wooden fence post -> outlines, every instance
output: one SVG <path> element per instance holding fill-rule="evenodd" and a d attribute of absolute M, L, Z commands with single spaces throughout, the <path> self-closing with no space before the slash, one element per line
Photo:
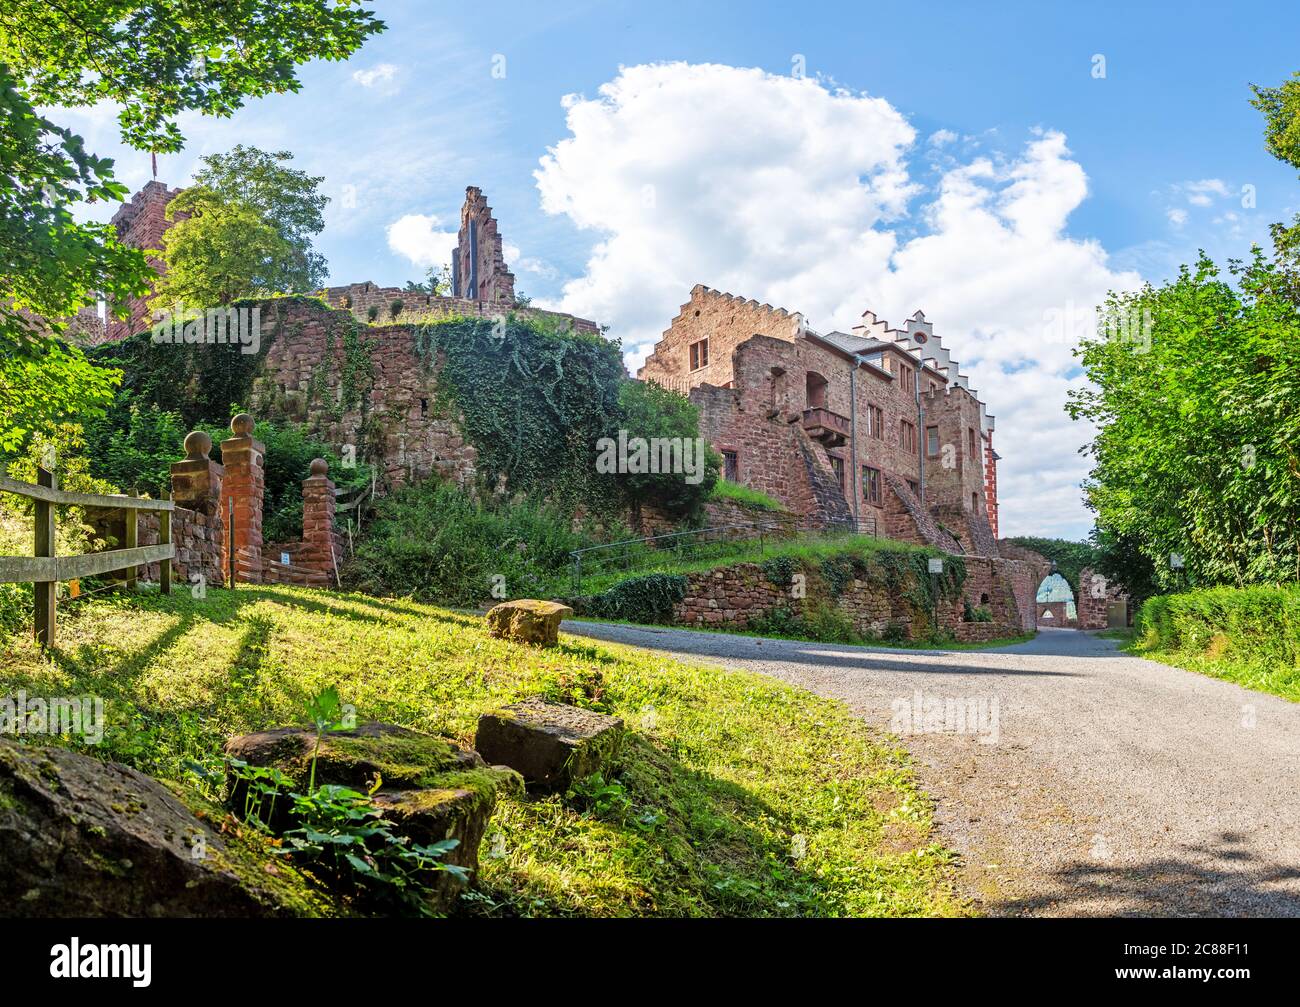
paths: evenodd
<path fill-rule="evenodd" d="M 170 545 L 172 538 L 172 512 L 168 510 L 159 511 L 159 534 L 158 545 L 163 546 Z M 170 594 L 172 581 L 172 559 L 163 559 L 160 565 L 160 592 L 165 595 Z M 169 500 L 173 496 L 169 494 Z"/>
<path fill-rule="evenodd" d="M 134 549 L 138 547 L 138 522 L 139 512 L 132 508 L 124 508 L 124 523 L 125 533 L 124 549 Z M 129 566 L 126 571 L 125 588 L 133 593 L 137 587 L 137 570 L 136 566 Z M 129 496 L 136 496 L 133 491 Z"/>
<path fill-rule="evenodd" d="M 36 641 L 44 647 L 55 647 L 56 629 L 56 583 L 52 581 L 34 582 L 35 607 L 34 628 Z M 34 556 L 52 558 L 55 554 L 55 516 L 53 503 L 41 500 L 34 501 L 35 529 Z M 51 489 L 57 489 L 56 475 L 39 466 L 37 472 L 37 485 Z"/>

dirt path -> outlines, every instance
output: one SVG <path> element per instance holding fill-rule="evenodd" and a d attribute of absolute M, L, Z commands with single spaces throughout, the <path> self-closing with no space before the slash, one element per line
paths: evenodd
<path fill-rule="evenodd" d="M 914 756 L 922 783 L 937 802 L 936 820 L 947 843 L 963 855 L 963 884 L 991 915 L 1300 916 L 1300 705 L 1217 680 L 1123 655 L 1114 642 L 1071 630 L 1044 630 L 1031 642 L 986 652 L 908 651 L 772 640 L 670 629 L 566 621 L 565 631 L 763 673 L 846 703 L 870 723 L 895 730 Z"/>

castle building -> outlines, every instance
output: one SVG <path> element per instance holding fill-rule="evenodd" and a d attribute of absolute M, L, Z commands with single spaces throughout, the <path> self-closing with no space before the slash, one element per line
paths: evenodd
<path fill-rule="evenodd" d="M 155 179 L 147 183 L 116 212 L 111 220 L 121 242 L 134 248 L 162 250 L 163 234 L 174 224 L 166 218 L 167 205 L 183 190 L 170 188 Z M 129 300 L 129 319 L 116 319 L 110 309 L 105 322 L 103 341 L 117 341 L 137 332 L 149 330 L 153 320 L 149 303 L 152 292 Z M 167 269 L 162 260 L 154 256 L 149 256 L 147 262 L 160 276 Z"/>
<path fill-rule="evenodd" d="M 637 375 L 686 395 L 700 409 L 702 434 L 723 456 L 725 478 L 771 495 L 800 517 L 806 527 L 853 526 L 866 533 L 978 555 L 997 556 L 996 454 L 992 446 L 994 420 L 920 310 L 895 330 L 868 310 L 850 333 L 813 331 L 802 315 L 697 285 Z"/>

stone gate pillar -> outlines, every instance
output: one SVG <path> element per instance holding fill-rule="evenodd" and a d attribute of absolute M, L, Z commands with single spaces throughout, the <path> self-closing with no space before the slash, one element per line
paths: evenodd
<path fill-rule="evenodd" d="M 173 502 L 178 506 L 202 513 L 210 517 L 219 512 L 224 471 L 223 466 L 211 460 L 209 454 L 212 447 L 211 436 L 201 431 L 193 431 L 184 440 L 185 458 L 170 465 Z"/>
<path fill-rule="evenodd" d="M 229 522 L 233 510 L 233 530 L 235 577 L 237 581 L 260 583 L 262 578 L 262 527 L 265 478 L 263 463 L 265 446 L 252 435 L 254 420 L 249 414 L 239 414 L 231 420 L 232 437 L 221 443 L 224 472 L 221 495 L 223 516 Z M 229 544 L 233 534 L 228 524 L 222 558 L 229 570 Z"/>
<path fill-rule="evenodd" d="M 330 581 L 336 582 L 336 565 L 341 554 L 341 540 L 334 527 L 335 503 L 335 486 L 327 476 L 328 464 L 326 460 L 318 458 L 312 461 L 309 478 L 303 482 L 303 498 L 304 506 L 302 562 L 312 569 L 325 572 Z"/>

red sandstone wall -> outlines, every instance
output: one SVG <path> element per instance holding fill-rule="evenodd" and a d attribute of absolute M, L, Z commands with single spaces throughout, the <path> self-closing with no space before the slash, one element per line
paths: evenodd
<path fill-rule="evenodd" d="M 166 207 L 182 190 L 169 188 L 164 184 L 153 179 L 116 212 L 111 221 L 123 243 L 136 248 L 161 250 L 164 232 L 173 224 L 166 219 Z M 150 328 L 152 321 L 147 301 L 151 294 L 141 298 L 133 298 L 129 303 L 130 317 L 125 321 L 114 318 L 110 313 L 105 329 L 105 341 L 114 341 Z M 166 267 L 158 257 L 150 256 L 147 261 L 153 269 L 161 275 Z"/>
<path fill-rule="evenodd" d="M 600 328 L 595 322 L 564 313 L 532 308 L 516 308 L 496 302 L 439 296 L 382 286 L 367 282 L 327 288 L 322 294 L 331 307 L 349 311 L 360 321 L 369 322 L 371 309 L 376 311 L 375 324 L 398 323 L 454 317 L 463 317 L 495 319 L 506 313 L 553 322 L 561 327 L 583 332 L 598 333 Z M 392 312 L 393 301 L 400 301 L 402 306 L 396 317 Z"/>

